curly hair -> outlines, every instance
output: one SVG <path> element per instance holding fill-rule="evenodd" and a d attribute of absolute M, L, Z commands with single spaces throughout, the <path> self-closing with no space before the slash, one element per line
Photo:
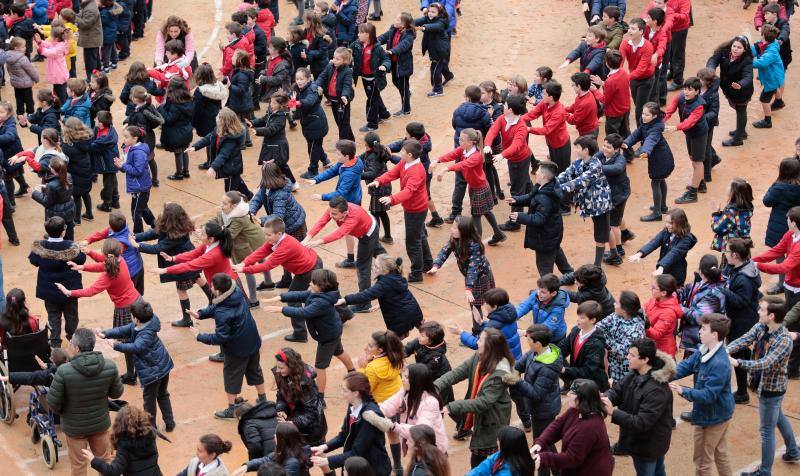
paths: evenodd
<path fill-rule="evenodd" d="M 186 21 L 180 17 L 174 15 L 170 15 L 165 21 L 162 26 L 161 30 L 162 36 L 165 41 L 166 42 L 169 37 L 169 28 L 176 26 L 180 28 L 183 34 L 187 34 L 191 32 L 191 29 Z"/>
<path fill-rule="evenodd" d="M 136 439 L 141 438 L 149 434 L 153 431 L 149 413 L 133 405 L 126 405 L 120 409 L 112 425 L 110 439 L 113 446 L 117 449 L 117 444 L 121 439 L 126 437 Z"/>
<path fill-rule="evenodd" d="M 286 347 L 281 349 L 276 353 L 275 358 L 286 365 L 289 370 L 289 375 L 285 377 L 275 374 L 275 381 L 278 389 L 287 399 L 302 399 L 303 392 L 302 389 L 302 381 L 305 374 L 305 365 L 300 354 L 291 348 Z"/>
<path fill-rule="evenodd" d="M 184 209 L 180 204 L 173 202 L 166 202 L 162 212 L 157 219 L 155 227 L 158 232 L 165 234 L 171 239 L 178 239 L 191 233 L 195 230 L 195 225 Z"/>
<path fill-rule="evenodd" d="M 87 140 L 92 138 L 92 131 L 79 119 L 73 116 L 69 118 L 64 122 L 64 126 L 62 130 L 62 139 L 64 143 L 73 144 L 77 142 Z"/>

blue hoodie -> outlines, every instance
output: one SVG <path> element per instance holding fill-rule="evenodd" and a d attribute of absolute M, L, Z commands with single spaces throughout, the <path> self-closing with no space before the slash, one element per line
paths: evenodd
<path fill-rule="evenodd" d="M 490 313 L 481 325 L 482 329 L 493 328 L 500 330 L 507 341 L 510 350 L 516 361 L 522 357 L 521 345 L 517 325 L 517 314 L 513 304 L 506 304 L 498 307 Z M 470 348 L 477 349 L 479 336 L 475 336 L 467 332 L 462 332 L 460 336 L 461 343 Z"/>
<path fill-rule="evenodd" d="M 754 58 L 753 63 L 753 67 L 758 70 L 758 78 L 761 83 L 765 91 L 774 91 L 784 85 L 785 79 L 785 73 L 782 60 L 780 56 L 780 46 L 777 41 L 773 41 L 764 48 L 763 52 L 759 54 L 759 48 L 764 42 L 759 42 L 751 46 Z"/>
<path fill-rule="evenodd" d="M 327 193 L 322 195 L 322 200 L 329 201 L 338 196 L 344 197 L 347 202 L 360 205 L 362 199 L 361 178 L 364 168 L 364 164 L 361 159 L 356 158 L 355 163 L 349 166 L 338 163 L 314 177 L 315 183 L 320 183 L 337 176 L 339 176 L 336 188 L 333 192 Z"/>
<path fill-rule="evenodd" d="M 538 299 L 538 291 L 533 292 L 516 308 L 517 318 L 520 319 L 530 312 L 534 315 L 532 324 L 542 324 L 548 327 L 553 334 L 551 342 L 557 342 L 564 338 L 567 332 L 567 328 L 564 316 L 566 308 L 570 305 L 570 299 L 568 294 L 563 290 L 559 290 L 554 298 L 547 304 L 543 308 Z"/>
<path fill-rule="evenodd" d="M 478 103 L 464 102 L 454 110 L 452 120 L 452 126 L 454 130 L 454 147 L 459 147 L 459 136 L 462 130 L 469 128 L 477 129 L 485 137 L 492 124 L 492 120 L 490 115 L 486 106 Z"/>

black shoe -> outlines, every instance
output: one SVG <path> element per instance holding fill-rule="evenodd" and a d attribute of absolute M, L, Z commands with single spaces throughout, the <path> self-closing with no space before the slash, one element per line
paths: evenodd
<path fill-rule="evenodd" d="M 722 146 L 725 147 L 734 147 L 741 146 L 745 143 L 740 139 L 739 139 L 732 138 L 722 141 Z"/>
<path fill-rule="evenodd" d="M 520 230 L 521 226 L 517 223 L 509 221 L 498 226 L 502 231 L 506 231 L 515 232 Z"/>
<path fill-rule="evenodd" d="M 643 216 L 640 217 L 640 221 L 645 222 L 650 222 L 661 221 L 662 219 L 662 214 L 653 212 L 651 214 Z"/>
<path fill-rule="evenodd" d="M 94 217 L 91 213 L 86 212 L 81 215 L 81 218 L 88 221 L 93 221 Z"/>
<path fill-rule="evenodd" d="M 467 439 L 471 436 L 472 436 L 473 432 L 472 430 L 459 430 L 452 435 L 453 439 L 457 440 L 458 441 L 463 441 Z"/>
<path fill-rule="evenodd" d="M 159 187 L 160 184 L 159 180 L 155 179 L 153 180 L 152 181 L 152 187 Z"/>
<path fill-rule="evenodd" d="M 210 168 L 210 164 L 208 163 L 203 163 L 198 166 L 198 168 L 201 170 L 207 170 Z"/>
<path fill-rule="evenodd" d="M 347 258 L 335 264 L 335 267 L 345 269 L 351 269 L 356 267 L 355 261 L 354 261 Z"/>
<path fill-rule="evenodd" d="M 13 246 L 20 246 L 20 242 L 18 238 L 9 238 L 9 243 Z"/>
<path fill-rule="evenodd" d="M 635 239 L 636 234 L 629 230 L 630 229 L 626 229 L 621 231 L 621 240 L 622 244 L 623 244 L 634 239 Z"/>
<path fill-rule="evenodd" d="M 169 180 L 178 181 L 185 179 L 184 178 L 183 174 L 175 173 L 175 174 L 167 176 L 168 181 Z"/>
<path fill-rule="evenodd" d="M 176 320 L 171 322 L 171 326 L 173 327 L 184 328 L 192 327 L 193 326 L 193 322 L 189 319 L 183 319 L 179 320 Z"/>
<path fill-rule="evenodd" d="M 617 441 L 612 447 L 612 454 L 616 456 L 626 456 L 629 454 Z"/>
<path fill-rule="evenodd" d="M 560 285 L 563 286 L 570 286 L 574 284 L 575 283 L 575 279 L 574 272 L 570 272 L 563 274 L 560 278 Z"/>
<path fill-rule="evenodd" d="M 370 311 L 370 306 L 369 304 L 365 304 L 363 305 L 353 305 L 349 306 L 350 311 L 354 313 L 369 313 Z"/>
<path fill-rule="evenodd" d="M 772 128 L 772 124 L 771 117 L 765 117 L 765 118 L 756 122 L 752 123 L 752 126 L 759 129 L 764 128 Z"/>
<path fill-rule="evenodd" d="M 377 127 L 369 126 L 371 125 L 367 124 L 359 128 L 359 132 L 368 133 L 366 132 L 371 132 L 377 130 Z"/>
<path fill-rule="evenodd" d="M 735 404 L 748 404 L 750 399 L 749 400 L 749 395 L 745 393 L 745 394 L 734 393 L 734 400 Z"/>
<path fill-rule="evenodd" d="M 427 227 L 431 227 L 436 228 L 440 227 L 445 223 L 443 219 L 439 216 L 435 216 L 430 219 L 426 224 Z"/>
<path fill-rule="evenodd" d="M 711 166 L 712 169 L 721 163 L 722 161 L 721 157 L 719 157 L 716 153 L 712 155 Z"/>
<path fill-rule="evenodd" d="M 257 308 L 260 306 L 260 302 L 258 301 L 253 301 L 255 302 L 250 302 L 248 303 L 248 307 L 251 309 Z"/>
<path fill-rule="evenodd" d="M 14 197 L 20 197 L 26 195 L 30 189 L 29 185 L 25 187 L 20 189 L 14 193 Z"/>
<path fill-rule="evenodd" d="M 443 82 L 442 85 L 442 86 L 446 86 L 449 82 L 453 80 L 455 76 L 454 74 L 450 74 L 452 75 L 448 78 L 449 77 L 445 77 Z"/>
<path fill-rule="evenodd" d="M 185 179 L 189 179 L 190 178 L 190 174 L 188 172 L 184 172 L 183 174 L 183 178 Z"/>
<path fill-rule="evenodd" d="M 120 378 L 122 383 L 126 385 L 135 385 L 136 383 L 136 375 L 127 373 L 123 374 Z"/>
<path fill-rule="evenodd" d="M 276 283 L 275 284 L 275 288 L 280 289 L 289 288 L 289 287 L 291 283 L 291 279 L 288 279 L 284 280 L 283 278 Z"/>
<path fill-rule="evenodd" d="M 208 360 L 213 362 L 220 363 L 224 362 L 225 356 L 222 352 L 218 352 L 220 353 L 213 354 L 208 356 Z"/>
<path fill-rule="evenodd" d="M 393 238 L 390 236 L 384 235 L 378 240 L 381 242 L 387 244 L 393 244 L 394 242 Z"/>
<path fill-rule="evenodd" d="M 487 243 L 491 246 L 495 246 L 507 240 L 507 236 L 503 233 L 502 233 L 498 235 L 494 235 Z"/>
<path fill-rule="evenodd" d="M 119 202 L 112 202 L 111 207 L 114 209 L 120 209 L 120 205 Z"/>
<path fill-rule="evenodd" d="M 459 215 L 457 214 L 451 214 L 446 218 L 445 217 L 444 222 L 448 224 L 452 224 Z"/>
<path fill-rule="evenodd" d="M 290 334 L 285 336 L 284 335 L 284 340 L 289 341 L 287 342 L 306 343 L 309 339 L 305 336 L 297 336 L 294 334 Z"/>
<path fill-rule="evenodd" d="M 616 255 L 603 258 L 603 262 L 609 265 L 617 266 L 622 265 L 623 261 L 622 257 L 617 254 Z"/>
<path fill-rule="evenodd" d="M 703 180 L 699 185 L 698 189 L 697 187 L 697 192 L 700 193 L 707 193 L 707 186 L 705 180 Z"/>
<path fill-rule="evenodd" d="M 214 417 L 218 419 L 225 420 L 235 420 L 234 410 L 235 406 L 229 406 L 222 410 L 218 411 L 214 413 Z"/>
<path fill-rule="evenodd" d="M 316 176 L 318 174 L 307 171 L 300 175 L 300 178 L 304 179 L 313 180 Z"/>
<path fill-rule="evenodd" d="M 165 422 L 165 431 L 169 433 L 175 430 L 176 424 L 174 421 L 169 421 L 171 422 Z"/>
<path fill-rule="evenodd" d="M 262 291 L 275 289 L 276 286 L 275 283 L 267 283 L 266 281 L 262 281 L 256 288 L 257 291 Z"/>
<path fill-rule="evenodd" d="M 687 187 L 687 189 L 682 196 L 678 197 L 674 201 L 675 204 L 683 204 L 694 203 L 698 201 L 697 194 L 697 189 L 693 187 Z"/>
<path fill-rule="evenodd" d="M 729 136 L 735 137 L 736 133 L 736 131 L 734 130 L 732 130 L 728 132 Z M 748 133 L 746 132 L 744 132 L 741 138 L 743 139 L 747 139 L 748 137 Z"/>
<path fill-rule="evenodd" d="M 423 282 L 423 274 L 421 273 L 410 273 L 408 277 L 407 282 L 410 283 L 414 283 Z"/>
<path fill-rule="evenodd" d="M 681 412 L 680 415 L 680 419 L 686 422 L 691 423 L 692 423 L 692 416 L 690 411 L 685 411 L 687 412 Z"/>
<path fill-rule="evenodd" d="M 381 14 L 377 15 L 375 13 L 368 15 L 368 20 L 373 21 L 380 21 L 382 16 Z"/>
<path fill-rule="evenodd" d="M 775 99 L 772 103 L 770 108 L 774 111 L 782 109 L 785 107 L 785 102 L 781 99 Z"/>
<path fill-rule="evenodd" d="M 72 225 L 76 227 L 81 225 L 82 224 L 81 220 L 74 220 Z"/>

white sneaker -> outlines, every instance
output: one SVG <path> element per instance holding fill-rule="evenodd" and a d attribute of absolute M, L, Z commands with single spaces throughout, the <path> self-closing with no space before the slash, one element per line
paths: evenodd
<path fill-rule="evenodd" d="M 300 186 L 298 182 L 295 182 L 292 186 L 292 192 L 295 192 L 299 190 L 300 188 Z"/>

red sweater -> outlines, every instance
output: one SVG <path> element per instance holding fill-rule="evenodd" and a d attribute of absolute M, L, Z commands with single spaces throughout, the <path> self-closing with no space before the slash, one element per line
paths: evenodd
<path fill-rule="evenodd" d="M 643 38 L 643 45 L 634 51 L 629 40 L 623 40 L 620 51 L 624 59 L 628 64 L 631 80 L 640 80 L 649 78 L 653 76 L 656 67 L 651 62 L 651 57 L 654 51 L 653 46 L 646 38 Z"/>
<path fill-rule="evenodd" d="M 231 267 L 229 258 L 224 255 L 219 245 L 216 246 L 208 252 L 205 252 L 208 246 L 204 245 L 193 250 L 179 254 L 174 257 L 174 262 L 181 263 L 166 268 L 167 274 L 180 274 L 192 271 L 197 271 L 202 270 L 207 281 L 210 283 L 213 276 L 218 273 L 226 273 L 234 279 L 238 278 Z"/>
<path fill-rule="evenodd" d="M 756 264 L 757 268 L 761 271 L 768 274 L 785 274 L 785 283 L 793 287 L 800 287 L 800 241 L 794 242 L 792 231 L 787 231 L 776 246 L 757 256 L 752 259 Z M 786 259 L 781 263 L 772 263 L 774 260 L 786 254 Z"/>
<path fill-rule="evenodd" d="M 323 243 L 327 244 L 338 240 L 347 235 L 357 238 L 361 238 L 369 232 L 373 225 L 373 217 L 359 205 L 348 203 L 348 211 L 343 220 L 334 220 L 338 226 L 336 230 L 322 238 Z M 330 214 L 330 209 L 327 207 L 323 215 L 314 226 L 309 233 L 311 237 L 316 236 L 329 222 L 332 218 Z"/>
<path fill-rule="evenodd" d="M 557 149 L 564 146 L 570 139 L 566 126 L 567 117 L 567 113 L 563 105 L 558 101 L 550 107 L 546 102 L 542 101 L 530 111 L 523 116 L 521 120 L 529 122 L 541 116 L 543 120 L 543 127 L 531 127 L 528 131 L 532 134 L 545 136 L 547 145 L 553 149 Z"/>
<path fill-rule="evenodd" d="M 391 195 L 391 205 L 402 204 L 404 211 L 410 213 L 418 213 L 427 209 L 428 197 L 426 187 L 426 181 L 427 175 L 424 167 L 418 158 L 412 165 L 402 162 L 396 165 L 387 172 L 380 176 L 377 180 L 382 187 L 394 180 L 400 178 L 401 189 L 398 193 Z"/>
<path fill-rule="evenodd" d="M 116 277 L 109 276 L 105 271 L 105 255 L 93 250 L 89 250 L 85 253 L 97 263 L 84 264 L 84 271 L 101 273 L 97 280 L 88 288 L 70 291 L 70 296 L 78 298 L 94 296 L 104 291 L 106 291 L 117 309 L 131 306 L 140 296 L 134 286 L 129 273 L 127 265 L 121 257 L 119 263 L 120 270 Z"/>
<path fill-rule="evenodd" d="M 674 10 L 667 4 L 665 11 L 665 18 L 663 23 L 661 29 L 664 30 L 667 36 L 668 43 L 672 41 L 672 32 L 674 28 L 675 14 Z M 652 2 L 647 6 L 646 6 L 640 17 L 644 20 L 648 15 L 648 13 L 651 8 L 655 8 Z"/>
<path fill-rule="evenodd" d="M 243 261 L 245 274 L 253 274 L 268 271 L 278 266 L 282 266 L 287 271 L 295 275 L 307 273 L 315 267 L 318 257 L 315 251 L 302 245 L 297 239 L 285 233 L 283 237 L 275 246 L 266 242 Z M 268 258 L 263 263 L 259 263 L 264 257 Z"/>
<path fill-rule="evenodd" d="M 629 83 L 630 81 L 628 72 L 621 68 L 616 71 L 609 74 L 603 85 L 602 91 L 598 90 L 595 94 L 596 99 L 604 104 L 604 113 L 607 117 L 616 118 L 622 116 L 630 111 L 631 97 Z"/>
<path fill-rule="evenodd" d="M 254 45 L 248 40 L 246 36 L 241 36 L 236 41 L 231 43 L 223 49 L 223 53 L 222 66 L 220 71 L 223 76 L 229 76 L 233 70 L 233 57 L 236 50 L 241 49 L 247 52 L 251 58 L 251 64 L 255 64 Z"/>
<path fill-rule="evenodd" d="M 595 97 L 590 90 L 584 94 L 577 96 L 572 105 L 566 107 L 565 110 L 568 114 L 566 120 L 570 124 L 575 125 L 579 135 L 593 134 L 598 125 L 597 106 Z"/>
<path fill-rule="evenodd" d="M 691 0 L 667 0 L 667 6 L 674 11 L 672 30 L 674 32 L 679 32 L 688 29 L 691 25 L 691 20 L 690 16 L 691 12 Z"/>
<path fill-rule="evenodd" d="M 469 187 L 476 190 L 487 187 L 488 185 L 483 166 L 483 154 L 476 148 L 473 153 L 465 157 L 465 152 L 461 146 L 436 159 L 440 162 L 449 162 L 458 160 L 462 160 L 449 166 L 447 170 L 461 172 Z"/>
<path fill-rule="evenodd" d="M 524 121 L 520 118 L 515 125 L 513 125 L 507 129 L 505 115 L 501 115 L 493 124 L 488 132 L 484 141 L 485 144 L 492 144 L 497 136 L 500 135 L 502 147 L 502 156 L 510 162 L 519 162 L 528 158 L 531 154 L 527 142 L 528 131 Z"/>
<path fill-rule="evenodd" d="M 609 439 L 603 418 L 599 415 L 592 415 L 586 418 L 581 418 L 577 409 L 570 408 L 552 422 L 539 437 L 534 441 L 544 449 L 560 440 L 562 444 L 561 452 L 557 453 L 550 452 L 545 450 L 539 453 L 543 468 L 560 470 L 562 476 L 612 476 L 614 464 L 610 449 Z"/>
<path fill-rule="evenodd" d="M 650 37 L 651 31 L 649 27 L 645 28 L 644 37 L 650 41 L 654 48 L 654 52 L 658 54 L 657 66 L 661 66 L 665 52 L 670 40 L 668 31 L 663 26 Z"/>

